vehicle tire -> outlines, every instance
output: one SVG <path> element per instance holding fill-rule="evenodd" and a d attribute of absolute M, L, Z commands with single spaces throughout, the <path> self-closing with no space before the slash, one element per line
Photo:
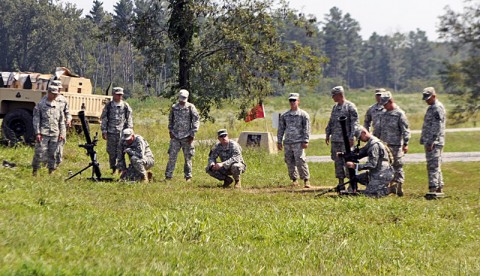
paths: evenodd
<path fill-rule="evenodd" d="M 17 142 L 22 141 L 27 144 L 33 144 L 35 139 L 34 135 L 33 124 L 33 118 L 31 114 L 27 110 L 21 109 L 16 109 L 6 114 L 3 119 L 2 126 L 2 134 L 5 139 L 12 145 L 16 144 Z"/>

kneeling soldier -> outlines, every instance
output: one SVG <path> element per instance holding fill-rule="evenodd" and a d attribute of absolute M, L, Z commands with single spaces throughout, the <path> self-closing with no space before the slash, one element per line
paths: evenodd
<path fill-rule="evenodd" d="M 243 159 L 241 146 L 236 142 L 229 139 L 228 134 L 226 129 L 222 129 L 217 132 L 219 142 L 212 148 L 209 154 L 208 165 L 206 169 L 207 173 L 216 179 L 224 181 L 223 187 L 227 188 L 233 181 L 230 175 L 232 175 L 235 182 L 234 188 L 241 188 L 241 181 L 240 179 L 241 173 L 245 172 L 246 166 Z M 218 156 L 221 162 L 217 162 Z"/>
<path fill-rule="evenodd" d="M 390 159 L 387 151 L 383 143 L 376 137 L 372 135 L 363 127 L 357 127 L 355 130 L 355 136 L 363 142 L 367 142 L 367 144 L 359 150 L 358 158 L 368 157 L 366 164 L 357 164 L 353 162 L 346 162 L 347 169 L 348 168 L 356 169 L 356 171 L 364 170 L 368 170 L 368 173 L 363 173 L 357 176 L 358 182 L 366 186 L 366 190 L 361 192 L 367 196 L 378 197 L 382 197 L 389 194 L 388 185 L 393 178 L 393 170 L 390 163 Z"/>
<path fill-rule="evenodd" d="M 122 171 L 121 179 L 129 181 L 136 181 L 140 180 L 144 182 L 148 182 L 150 177 L 146 171 L 154 166 L 154 157 L 150 149 L 147 141 L 141 135 L 135 135 L 133 129 L 128 128 L 123 131 L 121 150 L 119 154 L 118 167 Z M 126 165 L 125 154 L 128 154 L 130 160 L 130 164 L 127 170 Z"/>

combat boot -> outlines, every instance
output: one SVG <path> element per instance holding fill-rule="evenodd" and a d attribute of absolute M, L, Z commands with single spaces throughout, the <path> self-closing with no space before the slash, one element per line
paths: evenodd
<path fill-rule="evenodd" d="M 437 188 L 433 187 L 429 187 L 429 192 L 432 193 L 436 193 L 437 192 Z"/>
<path fill-rule="evenodd" d="M 339 188 L 340 186 L 339 191 L 346 191 L 346 188 L 344 184 L 344 178 L 338 178 L 338 186 Z"/>
<path fill-rule="evenodd" d="M 396 182 L 392 182 L 388 185 L 387 190 L 387 195 L 392 194 L 397 194 L 398 188 L 398 183 Z"/>
<path fill-rule="evenodd" d="M 141 182 L 145 183 L 149 183 L 148 175 L 144 175 L 142 178 Z"/>
<path fill-rule="evenodd" d="M 443 193 L 443 188 L 440 187 L 436 189 L 436 193 Z"/>
<path fill-rule="evenodd" d="M 396 192 L 397 196 L 402 197 L 404 195 L 402 185 L 403 187 L 403 183 L 398 183 L 397 187 L 397 191 Z"/>
<path fill-rule="evenodd" d="M 227 177 L 224 179 L 224 183 L 222 187 L 224 188 L 228 188 L 233 182 L 233 179 L 229 177 Z"/>
<path fill-rule="evenodd" d="M 147 177 L 149 181 L 153 181 L 153 173 L 151 172 L 147 172 Z"/>
<path fill-rule="evenodd" d="M 311 188 L 310 182 L 309 179 L 304 179 L 304 188 Z"/>
<path fill-rule="evenodd" d="M 234 188 L 237 189 L 241 189 L 242 188 L 241 184 L 241 180 L 235 180 Z"/>
<path fill-rule="evenodd" d="M 37 169 L 33 169 L 32 174 L 32 176 L 36 177 L 38 174 L 38 170 Z"/>
<path fill-rule="evenodd" d="M 52 168 L 49 169 L 49 173 L 50 175 L 57 169 Z"/>
<path fill-rule="evenodd" d="M 187 182 L 191 182 L 192 180 L 192 179 L 190 176 L 189 178 L 185 178 L 186 183 Z"/>
<path fill-rule="evenodd" d="M 297 179 L 293 179 L 295 180 L 292 180 L 291 186 L 294 187 L 298 187 L 299 185 L 299 181 L 298 183 Z"/>

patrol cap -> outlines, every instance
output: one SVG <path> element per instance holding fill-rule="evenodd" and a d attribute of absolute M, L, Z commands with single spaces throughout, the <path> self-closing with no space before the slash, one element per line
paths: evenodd
<path fill-rule="evenodd" d="M 228 135 L 228 133 L 226 129 L 220 129 L 219 131 L 218 129 L 217 136 L 218 137 L 225 135 Z"/>
<path fill-rule="evenodd" d="M 62 86 L 62 82 L 59 80 L 52 80 L 50 85 L 52 86 L 56 86 L 61 88 Z"/>
<path fill-rule="evenodd" d="M 380 102 L 379 100 L 380 105 L 386 105 L 392 98 L 391 92 L 390 91 L 386 91 L 380 94 Z"/>
<path fill-rule="evenodd" d="M 431 96 L 436 95 L 435 89 L 432 87 L 428 87 L 424 89 L 422 94 L 423 94 L 422 100 L 427 100 L 431 98 Z"/>
<path fill-rule="evenodd" d="M 113 90 L 113 94 L 118 95 L 123 95 L 124 93 L 123 88 L 121 87 L 114 87 Z"/>
<path fill-rule="evenodd" d="M 386 92 L 386 89 L 382 88 L 379 88 L 375 89 L 375 95 L 380 95 L 385 92 Z"/>
<path fill-rule="evenodd" d="M 48 88 L 48 92 L 55 94 L 58 94 L 59 92 L 59 87 L 55 86 L 49 86 Z"/>
<path fill-rule="evenodd" d="M 181 89 L 179 92 L 178 96 L 180 101 L 184 102 L 187 101 L 188 97 L 189 97 L 189 93 L 188 90 L 184 89 Z"/>
<path fill-rule="evenodd" d="M 338 94 L 342 94 L 344 93 L 344 89 L 343 86 L 337 86 L 333 88 L 332 87 L 331 94 L 332 97 Z"/>
<path fill-rule="evenodd" d="M 299 93 L 290 93 L 288 99 L 291 100 L 298 100 L 299 98 Z"/>
<path fill-rule="evenodd" d="M 360 134 L 361 136 L 362 131 L 366 130 L 363 126 L 356 124 L 358 125 L 355 125 L 354 135 L 357 140 L 360 139 Z"/>
<path fill-rule="evenodd" d="M 129 128 L 127 128 L 123 130 L 122 135 L 123 140 L 130 140 L 131 138 L 134 134 L 134 133 L 133 129 Z"/>

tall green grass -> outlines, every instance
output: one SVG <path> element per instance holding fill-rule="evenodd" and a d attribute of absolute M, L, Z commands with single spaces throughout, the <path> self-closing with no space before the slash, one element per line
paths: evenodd
<path fill-rule="evenodd" d="M 183 157 L 180 153 L 173 181 L 161 183 L 167 161 L 168 135 L 166 128 L 166 111 L 171 103 L 167 100 L 151 99 L 145 101 L 133 100 L 135 130 L 149 142 L 155 156 L 156 164 L 153 169 L 155 182 L 147 184 L 116 182 L 91 182 L 86 179 L 92 175 L 90 169 L 65 183 L 69 171 L 75 172 L 85 167 L 90 161 L 83 148 L 77 146 L 85 142 L 82 136 L 70 135 L 65 151 L 65 161 L 52 176 L 43 168 L 37 178 L 31 177 L 32 147 L 0 148 L 0 158 L 17 163 L 17 168 L 0 168 L 0 275 L 27 275 L 78 274 L 91 275 L 134 274 L 301 274 L 370 275 L 374 274 L 427 275 L 476 275 L 480 273 L 480 246 L 478 242 L 480 218 L 479 162 L 465 163 L 445 163 L 443 167 L 447 199 L 427 201 L 422 197 L 428 188 L 425 163 L 406 165 L 405 197 L 400 198 L 393 196 L 381 199 L 358 197 L 315 196 L 315 192 L 303 193 L 290 188 L 283 155 L 243 149 L 248 171 L 242 176 L 243 190 L 224 189 L 217 187 L 222 183 L 208 176 L 204 170 L 212 141 L 218 128 L 228 127 L 232 137 L 254 126 L 261 130 L 265 127 L 261 119 L 248 124 L 227 118 L 235 113 L 227 108 L 216 110 L 217 123 L 202 123 L 197 139 L 205 140 L 197 146 L 193 162 L 193 182 L 187 184 L 182 177 Z M 310 163 L 311 181 L 314 186 L 331 186 L 335 183 L 333 163 Z M 474 146 L 476 133 L 449 133 L 446 141 L 450 151 L 464 151 Z M 331 102 L 325 104 L 320 96 L 301 102 L 305 109 L 318 108 L 318 119 L 328 113 Z M 96 148 L 103 175 L 109 178 L 105 141 L 101 139 Z M 328 151 L 323 140 L 314 140 L 307 151 L 309 155 L 327 155 Z M 273 98 L 266 109 L 281 110 L 288 106 L 286 100 Z M 411 144 L 411 152 L 421 152 L 421 148 Z M 92 134 L 99 131 L 98 125 L 91 125 Z M 423 113 L 426 106 L 418 106 L 419 114 Z"/>

